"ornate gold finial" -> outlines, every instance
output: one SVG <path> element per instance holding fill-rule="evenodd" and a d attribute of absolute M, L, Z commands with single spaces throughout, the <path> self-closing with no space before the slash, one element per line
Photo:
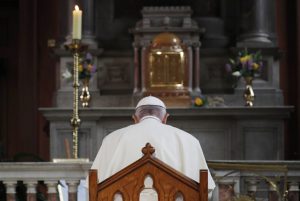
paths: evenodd
<path fill-rule="evenodd" d="M 255 98 L 254 92 L 253 90 L 252 83 L 253 77 L 246 77 L 244 78 L 246 82 L 246 88 L 244 92 L 244 98 L 246 102 L 245 106 L 252 107 L 253 107 L 254 98 Z"/>
<path fill-rule="evenodd" d="M 82 106 L 85 107 L 89 107 L 89 103 L 91 98 L 91 96 L 89 92 L 89 86 L 88 88 L 89 83 L 89 79 L 87 79 L 83 81 L 82 94 L 80 95 L 80 99 L 82 103 Z"/>
<path fill-rule="evenodd" d="M 142 148 L 142 153 L 145 155 L 151 155 L 155 152 L 155 148 L 151 146 L 151 144 L 150 143 L 146 143 L 145 147 Z"/>

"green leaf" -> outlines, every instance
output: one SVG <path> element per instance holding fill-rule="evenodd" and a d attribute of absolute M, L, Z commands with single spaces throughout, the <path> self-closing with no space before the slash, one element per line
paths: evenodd
<path fill-rule="evenodd" d="M 231 64 L 235 65 L 235 61 L 234 60 L 230 58 L 229 61 Z"/>

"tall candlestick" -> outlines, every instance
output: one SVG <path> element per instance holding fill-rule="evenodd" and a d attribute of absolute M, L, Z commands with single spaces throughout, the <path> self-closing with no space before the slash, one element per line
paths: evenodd
<path fill-rule="evenodd" d="M 79 40 L 81 39 L 82 31 L 82 12 L 76 4 L 75 9 L 74 11 L 73 9 L 73 32 L 72 39 L 79 39 Z"/>

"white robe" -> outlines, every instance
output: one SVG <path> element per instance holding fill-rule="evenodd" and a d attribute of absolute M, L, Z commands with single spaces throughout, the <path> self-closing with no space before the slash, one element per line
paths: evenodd
<path fill-rule="evenodd" d="M 99 183 L 142 157 L 142 153 L 141 150 L 148 141 L 155 149 L 155 156 L 159 159 L 175 169 L 196 181 L 199 181 L 199 169 L 208 169 L 199 141 L 195 137 L 188 133 L 172 126 L 161 123 L 160 120 L 152 116 L 147 116 L 138 123 L 115 131 L 104 138 L 100 149 L 95 159 L 91 168 L 98 170 Z M 210 172 L 208 172 L 208 189 L 213 191 L 215 184 L 211 176 Z"/>

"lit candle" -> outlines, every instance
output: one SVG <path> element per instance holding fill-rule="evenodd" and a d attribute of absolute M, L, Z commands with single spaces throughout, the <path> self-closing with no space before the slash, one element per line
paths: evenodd
<path fill-rule="evenodd" d="M 82 12 L 76 4 L 75 9 L 74 11 L 73 9 L 73 32 L 72 39 L 81 39 L 82 25 Z"/>

